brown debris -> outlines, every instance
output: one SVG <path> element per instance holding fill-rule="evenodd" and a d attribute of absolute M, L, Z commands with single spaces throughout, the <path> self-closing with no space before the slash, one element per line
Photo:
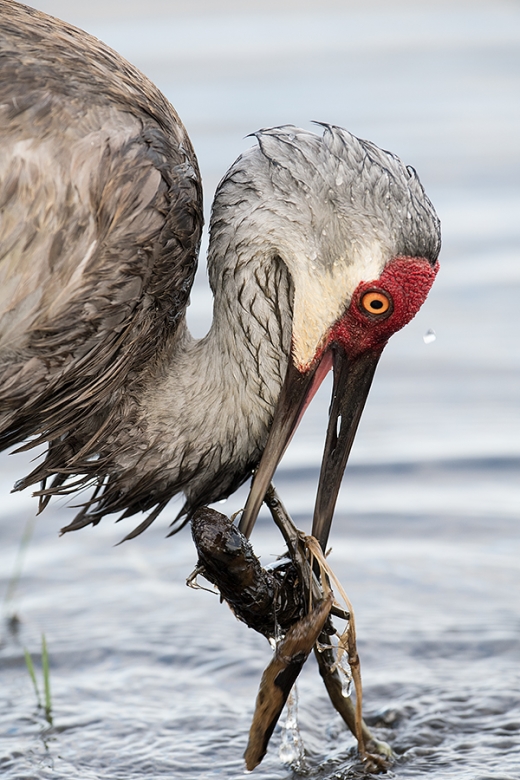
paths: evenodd
<path fill-rule="evenodd" d="M 303 616 L 306 611 L 302 583 L 295 566 L 289 562 L 278 570 L 270 571 L 263 569 L 249 541 L 225 515 L 203 506 L 195 512 L 191 524 L 193 537 L 199 557 L 200 572 L 208 581 L 217 586 L 223 599 L 227 602 L 237 618 L 268 638 L 274 637 L 280 631 L 285 631 Z"/>
<path fill-rule="evenodd" d="M 251 771 L 260 763 L 266 753 L 269 740 L 292 688 L 329 615 L 333 600 L 333 595 L 331 591 L 326 598 L 321 600 L 311 612 L 294 625 L 277 645 L 274 657 L 263 674 L 256 702 L 255 712 L 249 735 L 249 741 L 244 755 L 247 769 Z"/>
<path fill-rule="evenodd" d="M 326 560 L 317 540 L 306 536 L 297 529 L 271 485 L 265 500 L 287 544 L 289 561 L 280 570 L 268 571 L 263 569 L 249 541 L 226 516 L 206 507 L 197 510 L 192 521 L 192 532 L 199 556 L 198 566 L 188 583 L 199 573 L 215 585 L 236 616 L 250 627 L 271 639 L 281 636 L 273 658 L 262 676 L 245 756 L 247 770 L 253 770 L 264 757 L 271 736 L 291 690 L 309 654 L 314 647 L 321 676 L 333 705 L 357 740 L 360 758 L 368 772 L 385 772 L 391 763 L 392 751 L 387 744 L 376 739 L 362 719 L 362 690 L 359 658 L 356 647 L 355 623 L 350 601 Z M 351 671 L 356 693 L 355 703 L 343 693 L 342 679 L 338 670 L 342 656 L 346 657 Z M 347 621 L 347 628 L 340 636 L 329 619 L 333 615 Z M 335 602 L 331 581 L 346 607 Z M 334 648 L 332 638 L 335 633 L 339 637 Z"/>

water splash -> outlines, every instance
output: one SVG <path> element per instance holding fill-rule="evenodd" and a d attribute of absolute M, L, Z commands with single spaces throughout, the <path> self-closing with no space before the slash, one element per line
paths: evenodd
<path fill-rule="evenodd" d="M 434 330 L 432 329 L 428 329 L 426 333 L 424 334 L 423 339 L 424 343 L 427 344 L 433 343 L 436 339 L 436 334 Z"/>
<path fill-rule="evenodd" d="M 281 763 L 290 765 L 296 771 L 300 771 L 304 768 L 305 758 L 305 753 L 298 722 L 298 698 L 297 687 L 295 683 L 292 689 L 287 700 L 285 709 L 286 713 L 285 721 L 282 725 L 281 740 L 279 751 L 279 756 Z"/>

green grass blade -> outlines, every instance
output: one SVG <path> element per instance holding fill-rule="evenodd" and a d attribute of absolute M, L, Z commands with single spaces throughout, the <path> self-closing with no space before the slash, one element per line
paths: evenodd
<path fill-rule="evenodd" d="M 24 648 L 24 653 L 26 665 L 33 684 L 37 700 L 38 707 L 41 707 L 41 700 L 38 687 L 37 682 L 34 666 L 32 659 L 27 649 Z"/>
<path fill-rule="evenodd" d="M 45 636 L 45 634 L 42 634 L 42 665 L 44 686 L 45 704 L 45 716 L 49 724 L 52 725 L 52 704 L 50 682 L 50 672 L 48 651 Z"/>

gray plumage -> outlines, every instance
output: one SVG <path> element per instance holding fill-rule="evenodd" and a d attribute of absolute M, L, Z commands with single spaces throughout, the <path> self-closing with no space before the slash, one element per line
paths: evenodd
<path fill-rule="evenodd" d="M 439 223 L 414 171 L 393 155 L 327 124 L 321 136 L 289 126 L 258 131 L 258 144 L 236 160 L 218 187 L 212 211 L 208 271 L 215 299 L 213 327 L 203 340 L 193 340 L 186 327 L 185 312 L 196 267 L 202 223 L 201 183 L 196 158 L 180 118 L 153 84 L 118 55 L 86 33 L 9 0 L 0 0 L 0 449 L 31 439 L 27 447 L 48 441 L 47 456 L 17 487 L 43 482 L 39 495 L 43 507 L 51 495 L 67 493 L 92 484 L 95 493 L 67 530 L 98 522 L 105 513 L 151 512 L 131 536 L 145 529 L 173 495 L 183 491 L 186 501 L 179 524 L 198 506 L 226 497 L 247 479 L 261 456 L 290 355 L 302 365 L 347 304 L 360 278 L 376 278 L 394 256 L 425 257 L 434 265 L 440 248 Z"/>

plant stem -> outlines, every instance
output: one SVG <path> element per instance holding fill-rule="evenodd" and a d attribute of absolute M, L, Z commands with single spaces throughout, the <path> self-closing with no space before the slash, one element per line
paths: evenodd
<path fill-rule="evenodd" d="M 50 683 L 50 674 L 49 659 L 45 634 L 42 633 L 42 666 L 44 686 L 45 704 L 45 717 L 49 724 L 52 725 L 52 705 Z"/>
<path fill-rule="evenodd" d="M 33 684 L 37 700 L 38 707 L 42 708 L 41 707 L 41 700 L 36 677 L 34 665 L 30 654 L 26 648 L 24 648 L 24 653 L 26 665 Z"/>

